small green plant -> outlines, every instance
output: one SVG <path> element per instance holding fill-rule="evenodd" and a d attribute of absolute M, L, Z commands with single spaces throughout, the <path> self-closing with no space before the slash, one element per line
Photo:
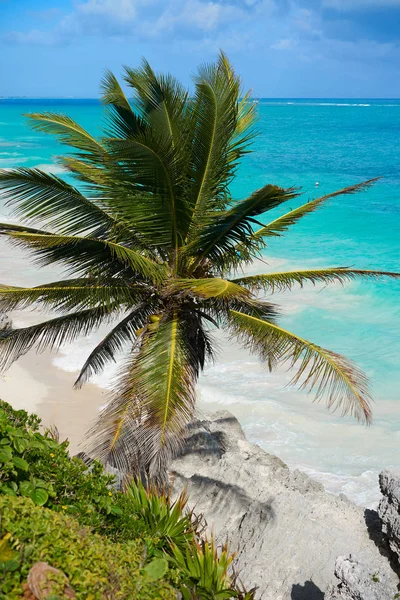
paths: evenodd
<path fill-rule="evenodd" d="M 183 551 L 175 545 L 172 549 L 172 556 L 171 560 L 185 575 L 185 582 L 181 589 L 184 600 L 193 600 L 193 598 L 204 600 L 212 600 L 217 597 L 220 600 L 227 600 L 239 596 L 239 592 L 233 589 L 231 583 L 231 578 L 229 574 L 229 568 L 235 556 L 229 553 L 226 543 L 219 552 L 215 545 L 214 541 L 211 537 L 211 540 L 203 540 L 199 543 L 187 544 L 186 549 Z"/>
<path fill-rule="evenodd" d="M 198 521 L 191 512 L 184 513 L 187 502 L 187 495 L 185 491 L 180 494 L 176 501 L 172 502 L 169 494 L 166 490 L 160 491 L 153 487 L 145 488 L 142 481 L 130 481 L 126 488 L 126 493 L 131 503 L 132 508 L 145 523 L 147 533 L 152 536 L 157 550 L 170 551 L 172 544 L 182 549 L 186 547 L 187 543 L 193 541 L 197 532 Z"/>
<path fill-rule="evenodd" d="M 377 583 L 381 582 L 380 581 L 379 577 L 378 576 L 378 572 L 375 572 L 372 576 L 372 580 Z"/>

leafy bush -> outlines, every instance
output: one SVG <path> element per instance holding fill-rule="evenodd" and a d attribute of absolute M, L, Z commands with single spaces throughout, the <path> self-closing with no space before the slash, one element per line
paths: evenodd
<path fill-rule="evenodd" d="M 109 533 L 121 538 L 129 539 L 133 531 L 138 532 L 140 525 L 123 495 L 112 488 L 114 477 L 105 473 L 102 465 L 95 461 L 89 469 L 85 463 L 78 458 L 70 458 L 68 451 L 68 442 L 57 443 L 51 436 L 49 432 L 39 433 L 40 419 L 22 410 L 16 411 L 7 403 L 0 401 L 0 493 L 9 495 L 30 497 L 36 505 L 40 505 L 75 516 L 81 524 L 89 526 L 101 533 Z"/>
<path fill-rule="evenodd" d="M 38 560 L 43 560 L 65 572 L 76 590 L 87 590 L 85 598 L 93 600 L 97 598 L 168 598 L 172 596 L 143 596 L 141 586 L 161 578 L 180 590 L 184 600 L 224 600 L 228 598 L 251 600 L 254 592 L 240 592 L 229 572 L 233 557 L 225 547 L 217 552 L 213 540 L 201 540 L 200 520 L 186 509 L 187 496 L 184 492 L 174 503 L 167 492 L 160 492 L 153 488 L 146 489 L 141 482 L 130 481 L 124 493 L 112 489 L 113 477 L 105 473 L 102 465 L 96 461 L 89 467 L 78 458 L 70 458 L 68 454 L 68 442 L 57 443 L 49 432 L 39 433 L 40 419 L 23 411 L 16 411 L 9 405 L 0 401 L 0 524 L 0 591 L 4 585 L 8 594 L 16 594 L 31 565 Z M 126 573 L 133 577 L 134 585 L 140 587 L 140 595 L 134 590 L 127 596 L 122 595 Z M 106 581 L 110 576 L 113 588 L 101 587 L 99 582 Z M 105 537 L 91 535 L 82 525 Z M 110 572 L 104 566 L 110 556 Z M 112 562 L 118 559 L 120 570 Z M 86 556 L 85 543 L 90 547 Z M 67 551 L 69 543 L 71 550 L 69 555 Z"/>
<path fill-rule="evenodd" d="M 146 552 L 143 542 L 137 539 L 122 543 L 113 542 L 106 538 L 90 532 L 88 528 L 83 528 L 75 519 L 35 505 L 30 498 L 19 498 L 0 495 L 1 530 L 0 535 L 0 597 L 15 600 L 22 595 L 22 585 L 26 580 L 30 568 L 38 561 L 44 561 L 65 573 L 76 592 L 78 600 L 110 600 L 138 598 L 142 600 L 162 600 L 177 599 L 176 591 L 162 578 L 165 574 L 166 566 L 154 561 L 145 566 Z"/>

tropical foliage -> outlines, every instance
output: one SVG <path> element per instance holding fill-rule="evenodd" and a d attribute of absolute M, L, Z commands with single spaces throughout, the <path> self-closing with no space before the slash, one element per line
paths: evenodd
<path fill-rule="evenodd" d="M 35 169 L 21 168 L 0 170 L 0 189 L 21 224 L 0 223 L 0 232 L 14 244 L 30 250 L 38 266 L 60 264 L 65 270 L 65 279 L 32 288 L 3 287 L 0 292 L 0 310 L 7 311 L 36 306 L 52 312 L 52 319 L 13 331 L 0 342 L 0 363 L 3 370 L 28 350 L 56 349 L 109 323 L 110 331 L 89 355 L 75 384 L 80 387 L 124 349 L 126 356 L 113 397 L 94 428 L 91 451 L 97 457 L 129 471 L 157 477 L 180 446 L 186 426 L 195 412 L 195 383 L 206 361 L 214 358 L 212 329 L 220 326 L 243 345 L 258 353 L 269 368 L 285 363 L 295 370 L 294 380 L 307 390 L 316 389 L 316 399 L 326 398 L 327 404 L 368 423 L 371 419 L 370 396 L 364 374 L 343 357 L 281 328 L 277 323 L 278 310 L 271 300 L 272 292 L 308 282 L 343 282 L 355 278 L 396 277 L 394 273 L 339 267 L 238 277 L 241 271 L 264 251 L 270 236 L 279 236 L 332 198 L 366 189 L 374 180 L 351 186 L 308 202 L 268 222 L 268 212 L 298 197 L 298 190 L 266 185 L 241 201 L 232 199 L 229 188 L 242 157 L 248 152 L 255 133 L 255 106 L 241 90 L 240 80 L 222 53 L 216 64 L 199 67 L 192 96 L 171 76 L 157 75 L 145 60 L 139 69 L 125 68 L 125 83 L 133 93 L 133 101 L 129 102 L 115 76 L 108 72 L 102 83 L 106 120 L 103 137 L 96 139 L 68 116 L 49 113 L 28 115 L 33 129 L 54 135 L 72 149 L 70 154 L 59 159 L 76 184 Z"/>
<path fill-rule="evenodd" d="M 141 481 L 128 481 L 125 491 L 116 490 L 114 478 L 104 472 L 102 465 L 92 462 L 89 467 L 77 457 L 70 458 L 67 451 L 68 444 L 55 441 L 48 431 L 40 432 L 40 419 L 23 411 L 15 411 L 6 403 L 0 401 L 0 467 L 0 597 L 10 600 L 21 598 L 30 568 L 38 561 L 45 561 L 65 574 L 76 592 L 77 598 L 99 600 L 123 598 L 176 598 L 178 589 L 189 600 L 211 600 L 229 598 L 253 600 L 255 591 L 245 591 L 229 568 L 234 558 L 225 545 L 218 549 L 212 539 L 204 538 L 204 522 L 187 509 L 185 492 L 172 503 L 168 494 L 151 487 L 145 489 Z M 38 486 L 31 485 L 39 475 Z M 59 584 L 64 588 L 65 580 L 61 577 Z M 66 597 L 61 592 L 57 597 Z"/>

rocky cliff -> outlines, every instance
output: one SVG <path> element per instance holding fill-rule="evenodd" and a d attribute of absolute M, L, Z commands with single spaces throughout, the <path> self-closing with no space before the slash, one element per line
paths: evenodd
<path fill-rule="evenodd" d="M 190 427 L 185 449 L 171 466 L 175 492 L 187 487 L 191 504 L 197 513 L 202 513 L 219 541 L 229 538 L 231 546 L 238 551 L 237 565 L 245 584 L 259 586 L 258 599 L 265 600 L 331 600 L 335 598 L 365 600 L 391 599 L 395 597 L 399 580 L 390 563 L 391 551 L 385 538 L 378 514 L 354 505 L 344 496 L 336 496 L 325 492 L 324 487 L 299 471 L 292 471 L 277 457 L 267 454 L 259 447 L 247 441 L 237 420 L 229 412 L 220 412 L 195 423 Z M 365 589 L 370 586 L 373 595 L 365 596 L 365 592 L 357 587 L 363 580 Z M 400 483 L 397 496 L 400 506 Z"/>

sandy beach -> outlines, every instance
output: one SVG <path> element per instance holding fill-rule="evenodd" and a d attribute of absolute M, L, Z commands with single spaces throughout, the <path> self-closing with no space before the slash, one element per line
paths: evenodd
<path fill-rule="evenodd" d="M 37 413 L 42 419 L 45 426 L 55 425 L 60 433 L 60 440 L 68 439 L 70 443 L 70 451 L 72 455 L 79 451 L 79 445 L 85 438 L 85 434 L 98 413 L 99 408 L 105 403 L 106 391 L 93 384 L 88 384 L 81 390 L 73 390 L 73 384 L 77 374 L 57 369 L 52 363 L 52 357 L 50 353 L 37 354 L 30 352 L 13 364 L 9 371 L 0 377 L 0 398 L 8 402 L 15 408 Z"/>

